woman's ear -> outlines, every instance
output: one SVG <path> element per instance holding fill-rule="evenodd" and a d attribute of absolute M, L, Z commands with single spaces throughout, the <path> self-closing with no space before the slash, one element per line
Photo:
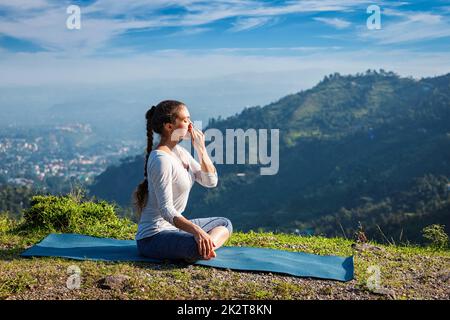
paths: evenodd
<path fill-rule="evenodd" d="M 164 127 L 167 129 L 165 130 L 172 131 L 174 127 L 173 124 L 172 124 L 168 122 L 164 124 Z"/>

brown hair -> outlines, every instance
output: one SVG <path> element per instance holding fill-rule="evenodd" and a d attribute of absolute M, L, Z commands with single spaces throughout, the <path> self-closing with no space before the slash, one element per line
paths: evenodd
<path fill-rule="evenodd" d="M 146 206 L 148 198 L 148 187 L 147 164 L 150 153 L 153 147 L 153 131 L 161 135 L 162 137 L 164 124 L 169 123 L 175 124 L 179 108 L 185 104 L 179 101 L 171 100 L 164 100 L 156 106 L 152 106 L 146 113 L 147 143 L 144 171 L 144 179 L 137 187 L 133 195 L 134 201 L 134 205 L 137 211 L 138 220 L 139 220 L 143 209 Z"/>

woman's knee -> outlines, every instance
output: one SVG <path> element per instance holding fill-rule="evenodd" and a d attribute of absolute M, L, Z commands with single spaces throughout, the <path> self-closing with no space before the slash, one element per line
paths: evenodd
<path fill-rule="evenodd" d="M 230 237 L 233 231 L 233 227 L 230 219 L 229 219 L 225 217 L 221 218 L 225 221 L 224 227 L 226 227 L 227 228 L 229 232 L 229 235 Z"/>

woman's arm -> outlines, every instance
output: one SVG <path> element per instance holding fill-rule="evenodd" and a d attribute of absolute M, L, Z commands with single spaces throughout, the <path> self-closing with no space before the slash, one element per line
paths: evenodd
<path fill-rule="evenodd" d="M 203 230 L 201 228 L 187 219 L 183 216 L 178 216 L 173 219 L 173 220 L 176 227 L 184 231 L 195 235 L 197 233 L 201 230 Z"/>
<path fill-rule="evenodd" d="M 192 143 L 199 156 L 201 166 L 201 170 L 208 173 L 216 173 L 216 170 L 207 152 L 205 144 L 205 136 L 203 132 L 193 126 L 192 121 L 188 129 L 190 130 Z"/>
<path fill-rule="evenodd" d="M 199 157 L 201 165 L 201 170 L 208 173 L 216 173 L 216 169 L 211 160 L 206 150 L 206 147 L 204 146 L 196 150 L 199 155 Z"/>
<path fill-rule="evenodd" d="M 205 187 L 210 188 L 216 187 L 218 182 L 218 175 L 213 165 L 214 170 L 213 172 L 209 172 L 205 171 L 202 167 L 192 155 L 186 150 L 185 149 L 184 153 L 188 159 L 189 165 L 194 175 L 195 181 Z"/>
<path fill-rule="evenodd" d="M 199 156 L 200 164 L 194 159 L 190 153 L 185 150 L 185 153 L 188 157 L 190 166 L 194 172 L 195 180 L 203 186 L 211 188 L 216 186 L 218 181 L 218 176 L 217 171 L 210 158 L 207 152 L 205 144 L 204 133 L 190 125 L 190 129 L 192 140 L 193 145 Z"/>

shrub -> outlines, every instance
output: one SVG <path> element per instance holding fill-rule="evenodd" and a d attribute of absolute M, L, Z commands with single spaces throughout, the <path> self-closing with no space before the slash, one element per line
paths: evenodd
<path fill-rule="evenodd" d="M 6 211 L 7 212 L 0 212 L 0 233 L 5 233 L 9 231 L 16 226 L 16 221 L 12 218 L 11 217 L 10 213 Z"/>
<path fill-rule="evenodd" d="M 448 236 L 445 232 L 444 229 L 445 225 L 440 225 L 434 224 L 424 228 L 422 231 L 423 236 L 431 246 L 438 248 L 446 248 L 448 245 Z"/>
<path fill-rule="evenodd" d="M 115 207 L 105 201 L 94 202 L 90 201 L 83 201 L 78 197 L 72 195 L 62 196 L 44 196 L 40 195 L 32 197 L 31 207 L 24 211 L 24 226 L 27 228 L 43 230 L 52 232 L 73 233 L 79 233 L 93 236 L 123 238 L 125 239 L 133 237 L 137 226 L 128 219 L 119 218 L 115 212 Z"/>

